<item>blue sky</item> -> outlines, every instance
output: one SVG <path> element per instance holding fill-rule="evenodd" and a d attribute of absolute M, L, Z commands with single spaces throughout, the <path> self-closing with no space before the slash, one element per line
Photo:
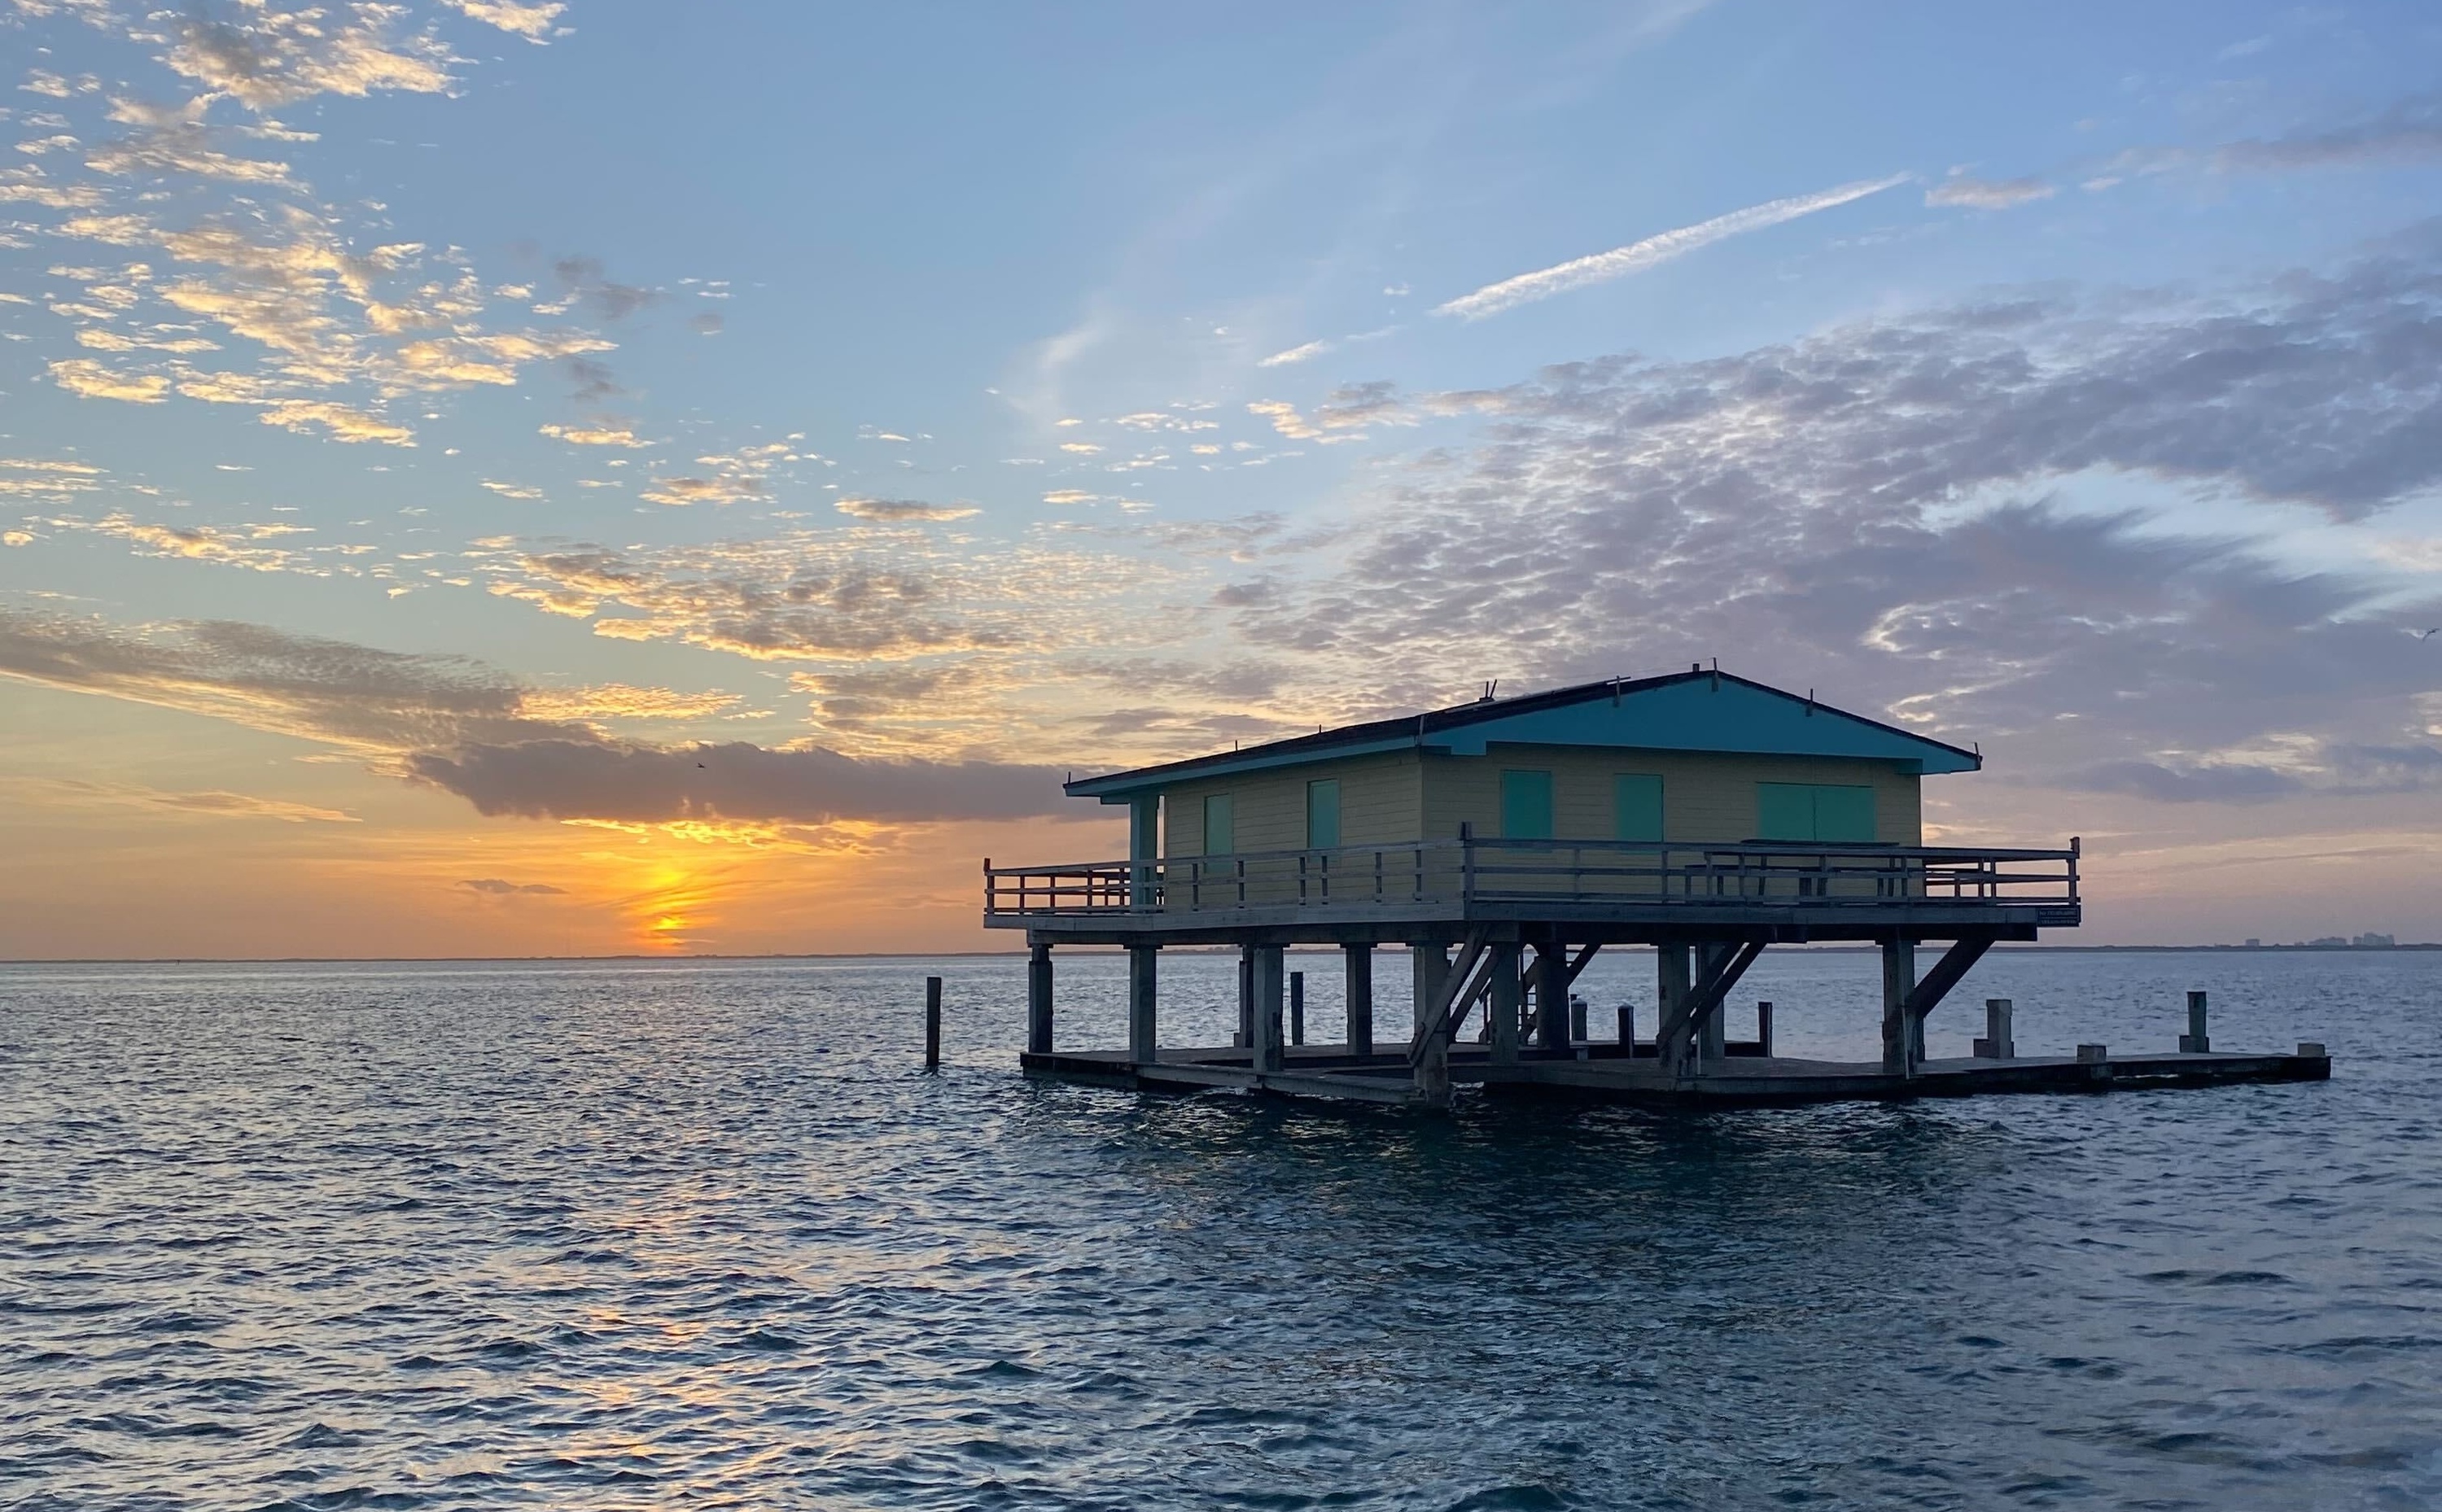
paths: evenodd
<path fill-rule="evenodd" d="M 803 949 L 804 917 L 743 901 L 793 865 L 812 914 L 837 867 L 964 868 L 977 848 L 1079 846 L 1030 792 L 1044 770 L 1129 762 L 1511 686 L 1670 667 L 1700 654 L 1987 749 L 1995 770 L 1932 816 L 1962 839 L 2096 837 L 2130 938 L 2433 929 L 2417 895 L 2436 825 L 2431 624 L 2442 623 L 2434 304 L 2442 277 L 2442 25 L 2417 7 L 1642 7 L 959 8 L 220 4 L 156 15 L 98 0 L 15 0 L 1 15 L 13 150 L 0 168 L 0 765 L 30 846 L 108 890 L 190 853 L 246 872 L 216 913 L 155 882 L 180 946 L 272 949 L 293 894 L 327 895 L 351 945 L 417 953 L 483 930 L 502 948 L 686 915 L 660 941 Z M 780 754 L 768 792 L 672 795 L 631 774 L 702 740 Z M 79 898 L 46 887 L 5 946 L 144 953 L 143 929 L 74 923 Z M 924 909 L 908 944 L 965 938 L 957 898 Z"/>

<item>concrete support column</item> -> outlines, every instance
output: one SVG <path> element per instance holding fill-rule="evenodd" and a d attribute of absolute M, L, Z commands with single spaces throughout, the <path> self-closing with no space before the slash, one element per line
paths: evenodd
<path fill-rule="evenodd" d="M 1343 945 L 1345 967 L 1346 1042 L 1352 1053 L 1365 1055 L 1374 1053 L 1373 986 L 1374 948 L 1369 942 Z"/>
<path fill-rule="evenodd" d="M 1028 1047 L 1030 1054 L 1048 1054 L 1051 1052 L 1053 1032 L 1053 975 L 1050 944 L 1031 943 L 1028 970 L 1029 994 Z"/>
<path fill-rule="evenodd" d="M 1568 1051 L 1571 1041 L 1571 1026 L 1566 985 L 1568 952 L 1565 942 L 1550 941 L 1536 945 L 1532 979 L 1537 1046 L 1541 1048 L 1558 1053 Z"/>
<path fill-rule="evenodd" d="M 1241 948 L 1237 976 L 1237 1026 L 1232 1042 L 1234 1047 L 1249 1047 L 1254 1044 L 1255 994 L 1255 946 L 1244 944 Z"/>
<path fill-rule="evenodd" d="M 1883 1061 L 1885 1072 L 1912 1077 L 1922 1054 L 1921 1042 L 1921 1026 L 1910 1026 L 1904 1006 L 1906 997 L 1916 985 L 1915 940 L 1897 938 L 1881 942 L 1884 1009 L 1883 1034 Z"/>
<path fill-rule="evenodd" d="M 1136 1065 L 1151 1065 L 1157 1061 L 1157 992 L 1158 945 L 1144 944 L 1128 946 L 1128 1019 L 1129 1061 Z"/>
<path fill-rule="evenodd" d="M 1433 1001 L 1443 987 L 1450 968 L 1448 947 L 1437 943 L 1413 944 L 1411 949 L 1413 989 L 1412 1028 L 1425 1027 Z"/>
<path fill-rule="evenodd" d="M 1285 949 L 1277 944 L 1248 947 L 1252 955 L 1253 1010 L 1252 1069 L 1259 1074 L 1276 1074 L 1284 1069 L 1284 1032 Z"/>
<path fill-rule="evenodd" d="M 1678 1010 L 1692 997 L 1693 988 L 1689 948 L 1685 944 L 1667 942 L 1657 944 L 1657 1025 L 1667 1024 Z M 1676 1071 L 1684 1069 L 1692 1058 L 1694 1024 L 1682 1024 L 1667 1043 L 1656 1046 L 1662 1064 Z"/>
<path fill-rule="evenodd" d="M 1522 947 L 1516 943 L 1503 943 L 1491 946 L 1493 963 L 1488 993 L 1490 1060 L 1494 1065 L 1515 1065 L 1519 1059 L 1524 986 L 1522 975 Z"/>
<path fill-rule="evenodd" d="M 1979 1058 L 2007 1060 L 2014 1057 L 2013 999 L 1989 997 L 1986 1001 L 1987 1033 L 1975 1041 L 1972 1049 L 1974 1055 Z"/>
<path fill-rule="evenodd" d="M 2211 1048 L 2208 1029 L 2208 993 L 2200 990 L 2191 990 L 2186 994 L 2187 1006 L 2188 1032 L 2180 1037 L 2178 1047 L 2182 1053 L 2207 1053 Z"/>
<path fill-rule="evenodd" d="M 1726 1053 L 1726 1002 L 1718 1002 L 1695 1028 L 1697 1057 L 1701 1065 L 1709 1069 L 1718 1069 Z M 1702 981 L 1711 975 L 1734 954 L 1736 947 L 1726 943 L 1708 943 L 1698 948 L 1693 976 L 1696 981 Z"/>

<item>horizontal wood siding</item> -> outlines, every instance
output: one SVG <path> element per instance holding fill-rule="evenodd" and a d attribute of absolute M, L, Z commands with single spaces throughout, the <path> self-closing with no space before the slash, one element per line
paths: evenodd
<path fill-rule="evenodd" d="M 1922 844 L 1921 777 L 1897 771 L 1891 763 L 1841 758 L 1748 756 L 1494 744 L 1483 757 L 1426 756 L 1423 767 L 1424 838 L 1455 839 L 1462 822 L 1471 823 L 1479 839 L 1500 837 L 1500 773 L 1504 769 L 1550 771 L 1554 778 L 1555 838 L 1609 840 L 1616 834 L 1614 776 L 1625 772 L 1663 776 L 1666 839 L 1671 843 L 1747 840 L 1758 835 L 1757 782 L 1854 784 L 1875 789 L 1876 839 L 1882 843 Z"/>
<path fill-rule="evenodd" d="M 1304 848 L 1307 782 L 1336 778 L 1340 784 L 1340 841 L 1343 847 L 1416 840 L 1422 810 L 1421 763 L 1413 753 L 1394 753 L 1314 762 L 1279 771 L 1185 783 L 1164 790 L 1164 856 L 1186 857 L 1204 855 L 1203 799 L 1212 793 L 1232 795 L 1236 853 Z"/>

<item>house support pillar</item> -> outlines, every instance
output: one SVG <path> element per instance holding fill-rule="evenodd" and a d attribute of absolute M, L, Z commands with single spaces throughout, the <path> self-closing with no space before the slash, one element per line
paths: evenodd
<path fill-rule="evenodd" d="M 1343 945 L 1345 967 L 1345 986 L 1346 1043 L 1353 1054 L 1369 1055 L 1374 1053 L 1373 979 L 1374 946 L 1368 942 Z"/>
<path fill-rule="evenodd" d="M 1573 1040 L 1569 1003 L 1570 972 L 1567 945 L 1555 939 L 1536 945 L 1532 973 L 1532 988 L 1535 1010 L 1535 1045 L 1548 1052 L 1566 1053 Z"/>
<path fill-rule="evenodd" d="M 1232 1042 L 1233 1047 L 1246 1048 L 1254 1045 L 1255 995 L 1255 945 L 1243 945 L 1240 949 L 1237 976 L 1237 1026 Z"/>
<path fill-rule="evenodd" d="M 1029 994 L 1028 1047 L 1030 1053 L 1041 1055 L 1051 1053 L 1053 1031 L 1053 975 L 1050 944 L 1038 942 L 1030 944 L 1028 973 Z"/>
<path fill-rule="evenodd" d="M 1911 1054 L 1909 1015 L 1906 1011 L 1907 999 L 1917 985 L 1915 970 L 1915 940 L 1894 937 L 1881 942 L 1884 1010 L 1883 1033 L 1883 1065 L 1886 1072 L 1912 1077 L 1921 1057 L 1921 1043 Z"/>
<path fill-rule="evenodd" d="M 1657 1053 L 1663 1065 L 1677 1070 L 1684 1068 L 1692 1047 L 1690 1037 L 1695 1026 L 1686 1015 L 1693 987 L 1689 947 L 1683 943 L 1667 942 L 1657 944 Z"/>
<path fill-rule="evenodd" d="M 1285 983 L 1285 950 L 1279 945 L 1252 945 L 1253 1017 L 1252 1069 L 1258 1074 L 1278 1074 L 1284 1067 L 1283 1001 Z"/>
<path fill-rule="evenodd" d="M 1128 1048 L 1131 1065 L 1152 1065 L 1157 1060 L 1157 993 L 1158 945 L 1145 944 L 1128 946 Z"/>

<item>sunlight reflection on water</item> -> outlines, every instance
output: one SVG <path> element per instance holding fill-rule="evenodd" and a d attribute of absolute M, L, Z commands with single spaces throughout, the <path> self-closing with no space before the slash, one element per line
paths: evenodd
<path fill-rule="evenodd" d="M 2442 1500 L 2442 1218 L 2430 1023 L 2442 957 L 2017 955 L 1988 959 L 1955 1000 L 2015 996 L 2022 1045 L 2168 1046 L 2184 987 L 2214 989 L 2216 1042 L 2267 1048 L 2321 1037 L 2340 1059 L 2331 1084 L 1679 1116 L 1467 1103 L 1451 1117 L 1029 1085 L 1011 1072 L 1022 968 L 1013 960 L 0 969 L 0 1496 L 22 1507 L 730 1503 L 890 1506 L 2010 1504 L 2420 1505 Z M 1749 978 L 1793 1048 L 1871 1055 L 1870 958 L 1791 952 Z M 1118 961 L 1063 961 L 1064 1044 L 1121 1037 Z M 1218 1030 L 1233 982 L 1225 957 L 1166 962 L 1165 1029 Z M 938 1078 L 915 1070 L 921 976 L 949 977 L 951 1066 Z M 1649 986 L 1631 956 L 1588 975 L 1597 1005 Z M 1333 962 L 1303 956 L 1318 1029 L 1338 1022 Z M 1965 1008 L 1936 1021 L 1935 1053 L 1976 1030 Z"/>

